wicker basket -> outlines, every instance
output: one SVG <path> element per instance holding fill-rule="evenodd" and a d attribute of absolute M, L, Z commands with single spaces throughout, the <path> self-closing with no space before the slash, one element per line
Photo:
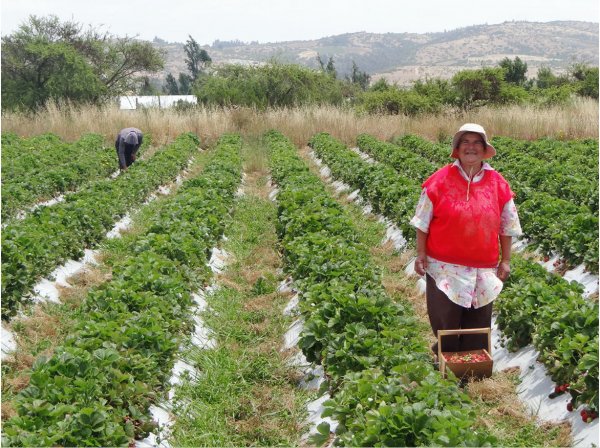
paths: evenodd
<path fill-rule="evenodd" d="M 440 372 L 446 377 L 446 368 L 452 371 L 457 378 L 467 378 L 471 377 L 480 379 L 492 376 L 493 362 L 491 354 L 491 328 L 486 328 L 465 329 L 453 330 L 438 330 L 438 357 L 440 365 Z M 487 334 L 488 338 L 488 349 L 453 352 L 441 352 L 441 337 L 448 335 L 460 335 L 463 334 Z M 486 354 L 489 359 L 483 361 L 463 363 L 449 362 L 448 359 L 455 354 L 461 355 L 472 354 Z"/>

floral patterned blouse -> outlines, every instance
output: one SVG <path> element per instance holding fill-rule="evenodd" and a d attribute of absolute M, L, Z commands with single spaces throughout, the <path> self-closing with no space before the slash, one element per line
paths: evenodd
<path fill-rule="evenodd" d="M 427 256 L 428 265 L 427 272 L 435 281 L 438 288 L 447 295 L 450 300 L 459 305 L 468 308 L 472 307 L 479 308 L 491 303 L 501 292 L 504 283 L 496 275 L 496 268 L 475 268 L 443 262 Z M 433 213 L 433 205 L 426 192 L 426 188 L 423 188 L 414 217 L 410 220 L 411 225 L 428 234 L 428 232 Z M 520 223 L 514 202 L 512 199 L 505 204 L 501 216 L 500 235 L 516 237 L 522 234 Z M 482 169 L 473 178 L 472 183 L 480 182 L 487 170 L 494 170 L 488 163 L 484 163 Z M 453 164 L 458 167 L 461 174 L 468 181 L 468 177 L 457 160 Z"/>

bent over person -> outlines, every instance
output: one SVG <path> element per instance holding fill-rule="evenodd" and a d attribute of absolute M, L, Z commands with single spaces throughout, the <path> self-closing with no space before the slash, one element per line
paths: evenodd
<path fill-rule="evenodd" d="M 415 273 L 426 276 L 426 297 L 428 314 L 433 333 L 437 337 L 437 330 L 491 327 L 492 303 L 500 293 L 510 271 L 512 237 L 521 235 L 521 227 L 513 199 L 514 195 L 507 181 L 484 160 L 493 157 L 497 152 L 489 142 L 483 126 L 467 122 L 454 136 L 451 155 L 456 161 L 436 171 L 422 185 L 422 191 L 415 215 L 410 222 L 417 230 L 417 257 L 415 263 Z M 443 351 L 463 351 L 487 348 L 487 335 L 473 334 L 456 336 L 445 336 L 443 340 Z M 431 347 L 435 355 L 438 351 L 438 342 Z"/>
<path fill-rule="evenodd" d="M 117 135 L 115 143 L 115 147 L 117 152 L 119 164 L 119 169 L 124 170 L 128 168 L 136 159 L 136 154 L 142 143 L 143 135 L 139 129 L 132 127 L 120 130 Z"/>

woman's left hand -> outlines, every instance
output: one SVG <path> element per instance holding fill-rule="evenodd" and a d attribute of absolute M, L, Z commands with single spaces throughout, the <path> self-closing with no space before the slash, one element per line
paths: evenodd
<path fill-rule="evenodd" d="M 510 273 L 510 262 L 504 261 L 502 261 L 498 266 L 496 275 L 502 282 L 506 281 Z"/>

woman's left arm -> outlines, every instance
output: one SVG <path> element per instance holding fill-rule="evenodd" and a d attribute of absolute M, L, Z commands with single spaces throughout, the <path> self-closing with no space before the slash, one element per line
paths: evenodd
<path fill-rule="evenodd" d="M 500 280 L 504 282 L 508 277 L 510 273 L 510 260 L 511 256 L 512 236 L 500 235 L 499 237 L 500 241 L 501 253 L 501 260 L 498 267 L 497 272 L 497 276 Z"/>

